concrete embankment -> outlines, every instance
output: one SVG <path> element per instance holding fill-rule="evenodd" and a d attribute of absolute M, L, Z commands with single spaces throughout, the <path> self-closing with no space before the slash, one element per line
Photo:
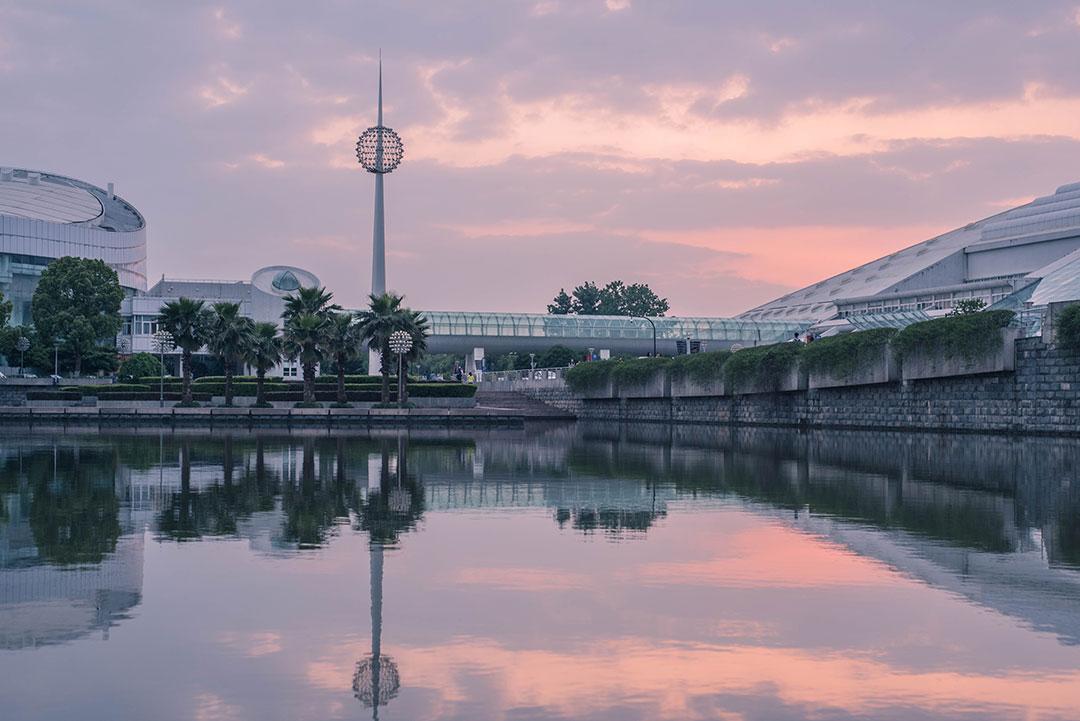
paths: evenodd
<path fill-rule="evenodd" d="M 516 391 L 572 411 L 579 419 L 629 423 L 639 422 L 885 430 L 904 430 L 1072 436 L 1080 435 L 1080 355 L 1048 344 L 1038 337 L 1017 339 L 1006 336 L 992 352 L 972 361 L 942 363 L 924 359 L 909 363 L 900 374 L 882 365 L 880 372 L 858 374 L 842 383 L 832 379 L 817 379 L 796 369 L 772 390 L 702 386 L 692 387 L 679 383 L 646 383 L 624 388 L 608 386 L 586 394 L 572 394 L 561 380 L 506 383 L 499 390 Z"/>
<path fill-rule="evenodd" d="M 0 407 L 0 424 L 39 425 L 74 424 L 105 426 L 235 427 L 417 427 L 521 426 L 528 420 L 545 420 L 565 418 L 565 414 L 549 414 L 492 408 L 448 409 L 421 408 L 399 409 L 332 408 L 257 409 L 250 408 L 111 408 L 83 407 L 37 408 L 23 407 Z"/>

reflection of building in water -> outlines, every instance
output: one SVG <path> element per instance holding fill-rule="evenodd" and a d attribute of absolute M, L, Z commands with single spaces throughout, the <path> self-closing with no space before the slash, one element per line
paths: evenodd
<path fill-rule="evenodd" d="M 143 574 L 143 534 L 128 527 L 116 542 L 115 548 L 98 562 L 69 566 L 51 564 L 39 554 L 29 522 L 29 508 L 24 508 L 18 495 L 12 494 L 3 498 L 7 516 L 0 525 L 0 648 L 15 649 L 67 642 L 100 630 L 107 638 L 109 628 L 129 616 L 130 611 L 141 602 Z"/>
<path fill-rule="evenodd" d="M 677 498 L 677 491 L 669 484 L 628 482 L 588 475 L 576 475 L 571 478 L 551 478 L 543 473 L 535 477 L 527 473 L 515 476 L 502 475 L 497 469 L 477 474 L 459 474 L 443 473 L 424 476 L 428 508 L 434 511 L 479 508 L 506 508 L 531 507 L 551 509 L 557 524 L 585 532 L 602 531 L 613 533 L 631 533 L 647 531 L 657 520 L 667 515 L 667 503 Z"/>
<path fill-rule="evenodd" d="M 1016 443 L 976 437 L 861 433 L 798 433 L 784 430 L 742 429 L 717 434 L 706 429 L 682 429 L 673 441 L 665 429 L 634 429 L 632 441 L 623 437 L 621 429 L 597 428 L 588 453 L 580 456 L 574 467 L 581 472 L 643 474 L 668 479 L 682 493 L 738 496 L 756 512 L 782 519 L 800 529 L 842 543 L 864 557 L 877 559 L 934 587 L 948 590 L 1039 630 L 1053 632 L 1065 643 L 1080 644 L 1080 570 L 1061 559 L 1074 558 L 1077 550 L 1067 539 L 1080 507 L 1074 491 L 1060 481 L 1080 465 L 1080 447 L 1051 440 Z M 651 431 L 659 436 L 651 445 L 645 435 Z"/>

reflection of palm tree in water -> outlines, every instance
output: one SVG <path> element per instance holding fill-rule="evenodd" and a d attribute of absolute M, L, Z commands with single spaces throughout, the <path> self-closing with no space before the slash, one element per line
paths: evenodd
<path fill-rule="evenodd" d="M 378 486 L 370 485 L 368 496 L 356 505 L 360 525 L 369 535 L 371 602 L 371 655 L 357 663 L 353 681 L 354 696 L 371 709 L 373 719 L 378 719 L 378 708 L 397 696 L 400 686 L 400 674 L 392 658 L 381 654 L 384 547 L 396 543 L 402 533 L 414 527 L 424 511 L 424 497 L 416 480 L 409 478 L 406 470 L 407 440 L 403 435 L 398 440 L 396 473 L 390 474 L 390 452 L 385 446 L 380 449 L 380 460 Z"/>

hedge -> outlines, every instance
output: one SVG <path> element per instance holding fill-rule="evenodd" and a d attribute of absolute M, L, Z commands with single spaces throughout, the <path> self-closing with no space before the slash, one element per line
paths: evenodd
<path fill-rule="evenodd" d="M 1058 345 L 1070 351 L 1080 351 L 1080 304 L 1072 304 L 1063 309 L 1058 317 L 1056 335 Z"/>
<path fill-rule="evenodd" d="M 689 378 L 698 382 L 706 382 L 718 379 L 722 376 L 723 367 L 725 363 L 732 355 L 730 351 L 715 351 L 684 355 L 680 355 L 672 358 L 669 367 L 672 378 Z"/>
<path fill-rule="evenodd" d="M 671 363 L 671 359 L 662 357 L 654 358 L 640 358 L 617 361 L 611 372 L 611 378 L 618 386 L 627 386 L 636 385 L 648 382 L 659 373 L 663 373 Z"/>
<path fill-rule="evenodd" d="M 865 331 L 853 332 L 837 336 L 819 339 L 807 345 L 801 352 L 801 364 L 807 370 L 814 373 L 824 373 L 840 379 L 851 377 L 857 370 L 881 357 L 885 348 L 898 332 L 895 328 L 879 328 Z"/>
<path fill-rule="evenodd" d="M 960 357 L 971 359 L 990 352 L 999 342 L 999 331 L 1010 323 L 1015 314 L 1008 310 L 996 310 L 964 315 L 951 316 L 920 322 L 907 326 L 896 335 L 892 343 L 898 357 L 902 358 L 916 352 L 932 349 L 941 352 L 947 357 Z"/>
<path fill-rule="evenodd" d="M 768 387 L 776 387 L 782 378 L 796 363 L 805 344 L 797 342 L 785 342 L 777 344 L 747 348 L 734 353 L 730 357 L 724 364 L 723 369 L 725 380 L 731 385 L 753 384 Z"/>
<path fill-rule="evenodd" d="M 80 399 L 79 394 L 70 392 L 50 390 L 48 391 L 27 391 L 26 396 L 27 400 L 54 400 L 75 401 Z"/>
<path fill-rule="evenodd" d="M 611 374 L 617 364 L 615 360 L 603 360 L 601 361 L 591 361 L 579 363 L 567 371 L 564 377 L 569 389 L 575 392 L 581 392 L 603 388 L 611 378 Z"/>

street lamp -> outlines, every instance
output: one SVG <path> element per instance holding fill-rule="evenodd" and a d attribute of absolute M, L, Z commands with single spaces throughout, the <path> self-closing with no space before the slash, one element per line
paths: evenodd
<path fill-rule="evenodd" d="M 16 343 L 16 348 L 20 353 L 20 370 L 19 375 L 24 376 L 25 353 L 30 347 L 30 341 L 24 336 L 20 336 Z"/>
<path fill-rule="evenodd" d="M 60 347 L 66 340 L 62 337 L 58 337 L 54 339 L 54 376 L 59 376 L 58 356 L 58 352 Z"/>
<path fill-rule="evenodd" d="M 536 354 L 534 353 L 529 353 L 530 361 L 530 366 L 531 370 L 535 370 L 536 366 L 535 357 L 536 359 Z"/>
<path fill-rule="evenodd" d="M 413 341 L 411 334 L 407 331 L 403 330 L 397 330 L 390 335 L 389 342 L 390 349 L 398 355 L 399 362 L 398 383 L 398 401 L 399 405 L 404 403 L 404 398 L 405 386 L 403 374 L 403 357 L 412 349 Z"/>
<path fill-rule="evenodd" d="M 639 319 L 648 321 L 652 327 L 653 341 L 653 347 L 652 356 L 657 358 L 657 334 L 655 322 L 652 319 L 645 316 L 631 316 L 631 319 Z"/>
<path fill-rule="evenodd" d="M 160 359 L 159 407 L 164 408 L 164 354 L 168 351 L 170 353 L 175 346 L 173 338 L 169 332 L 159 329 L 153 336 L 154 349 L 159 353 Z"/>

